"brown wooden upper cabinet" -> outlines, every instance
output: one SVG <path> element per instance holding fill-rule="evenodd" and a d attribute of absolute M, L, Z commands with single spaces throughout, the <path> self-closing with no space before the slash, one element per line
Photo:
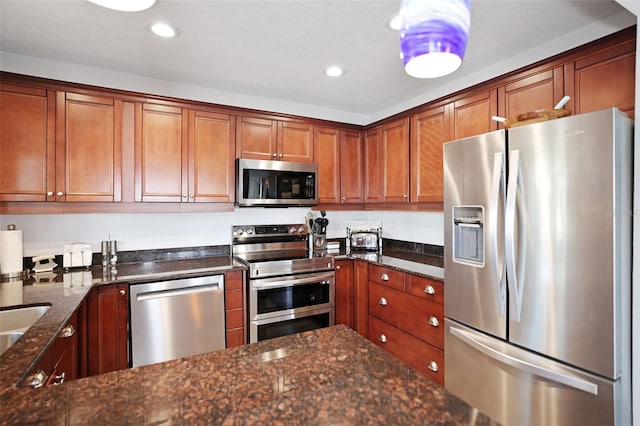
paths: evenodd
<path fill-rule="evenodd" d="M 506 118 L 515 117 L 521 114 L 538 110 L 552 109 L 565 95 L 564 82 L 564 70 L 562 65 L 554 68 L 541 70 L 519 79 L 508 83 L 498 88 L 498 115 Z M 567 104 L 566 108 L 571 107 Z"/>
<path fill-rule="evenodd" d="M 314 131 L 314 156 L 319 172 L 319 203 L 324 204 L 337 204 L 362 203 L 363 173 L 363 141 L 360 131 L 350 131 L 332 128 L 316 127 Z"/>
<path fill-rule="evenodd" d="M 289 122 L 251 117 L 240 117 L 237 129 L 237 139 L 236 158 L 243 158 L 269 160 L 279 160 L 297 162 L 306 162 L 310 163 L 314 161 L 313 134 L 313 125 L 300 122 Z"/>
<path fill-rule="evenodd" d="M 460 139 L 485 133 L 498 129 L 498 123 L 494 121 L 490 118 L 498 113 L 497 89 L 491 89 L 473 94 L 457 99 L 453 103 L 453 123 L 454 129 L 453 140 Z"/>
<path fill-rule="evenodd" d="M 235 116 L 204 111 L 183 109 L 179 107 L 156 104 L 138 104 L 135 152 L 135 201 L 150 202 L 234 202 L 234 150 Z"/>
<path fill-rule="evenodd" d="M 409 203 L 409 175 L 410 171 L 409 162 L 409 118 L 404 118 L 387 123 L 382 126 L 382 139 L 381 143 L 382 151 L 382 176 L 383 202 L 388 203 Z"/>
<path fill-rule="evenodd" d="M 378 126 L 366 131 L 364 135 L 364 169 L 363 173 L 364 193 L 363 198 L 365 203 L 377 203 L 382 202 L 382 140 L 382 127 Z"/>
<path fill-rule="evenodd" d="M 0 88 L 0 201 L 39 201 L 54 200 L 55 176 L 55 91 L 37 88 L 1 83 Z M 47 192 L 51 192 L 51 196 L 47 197 Z"/>

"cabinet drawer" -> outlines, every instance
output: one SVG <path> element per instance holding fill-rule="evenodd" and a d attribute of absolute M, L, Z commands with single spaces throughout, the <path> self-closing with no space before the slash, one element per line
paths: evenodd
<path fill-rule="evenodd" d="M 376 319 L 377 318 L 369 317 L 369 337 L 374 343 L 387 351 L 421 373 L 442 386 L 444 386 L 444 351 L 420 340 L 390 325 Z"/>
<path fill-rule="evenodd" d="M 405 273 L 397 270 L 371 264 L 369 265 L 368 276 L 369 280 L 404 292 L 404 287 Z"/>
<path fill-rule="evenodd" d="M 417 297 L 370 282 L 369 287 L 369 314 L 435 346 L 444 349 L 443 306 Z"/>
<path fill-rule="evenodd" d="M 408 275 L 407 291 L 413 295 L 442 305 L 444 304 L 444 286 L 442 282 L 433 280 L 427 278 L 414 275 Z"/>

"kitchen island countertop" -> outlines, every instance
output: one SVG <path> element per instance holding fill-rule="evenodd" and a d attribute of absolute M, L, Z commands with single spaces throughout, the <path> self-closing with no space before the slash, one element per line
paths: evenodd
<path fill-rule="evenodd" d="M 3 424 L 240 424 L 326 424 L 467 425 L 472 418 L 479 424 L 489 424 L 490 420 L 448 392 L 345 326 L 335 326 L 158 364 L 109 373 L 65 383 L 59 386 L 36 389 L 20 389 L 4 394 L 0 401 Z"/>

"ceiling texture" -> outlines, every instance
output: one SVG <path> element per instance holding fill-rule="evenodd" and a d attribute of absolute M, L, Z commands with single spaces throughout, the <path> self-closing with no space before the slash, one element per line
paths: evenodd
<path fill-rule="evenodd" d="M 562 0 L 508 1 L 472 0 L 470 37 L 462 67 L 451 75 L 435 79 L 415 79 L 404 73 L 399 55 L 398 34 L 388 29 L 385 24 L 399 9 L 400 0 L 261 0 L 159 0 L 150 10 L 130 13 L 108 10 L 84 0 L 0 0 L 0 70 L 96 85 L 359 124 L 367 124 L 572 48 L 635 24 L 637 18 L 613 0 Z M 162 20 L 178 28 L 181 34 L 176 39 L 162 39 L 149 32 L 149 25 Z M 332 64 L 345 68 L 345 75 L 334 79 L 324 76 L 324 70 Z"/>

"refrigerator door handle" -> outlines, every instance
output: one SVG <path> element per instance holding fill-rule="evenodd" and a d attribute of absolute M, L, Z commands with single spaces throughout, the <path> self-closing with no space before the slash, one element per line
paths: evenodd
<path fill-rule="evenodd" d="M 503 152 L 494 153 L 494 160 L 492 177 L 490 207 L 488 221 L 490 251 L 493 264 L 493 269 L 496 275 L 495 280 L 498 299 L 497 304 L 497 309 L 500 315 L 504 316 L 506 307 L 504 257 L 499 253 L 498 236 L 498 216 L 500 205 L 500 201 L 504 205 L 504 171 Z"/>
<path fill-rule="evenodd" d="M 595 395 L 598 396 L 598 385 L 578 377 L 552 370 L 503 353 L 498 350 L 476 340 L 471 334 L 464 330 L 451 326 L 450 329 L 450 334 L 458 338 L 476 350 L 493 359 L 501 363 L 534 375 Z"/>
<path fill-rule="evenodd" d="M 517 210 L 516 205 L 518 192 L 519 174 L 519 150 L 513 150 L 510 155 L 509 168 L 510 166 L 507 187 L 507 195 L 505 213 L 505 254 L 507 278 L 508 287 L 510 294 L 514 296 L 515 302 L 511 304 L 512 319 L 519 322 L 521 318 L 522 300 L 522 288 L 518 281 L 516 266 L 516 228 Z"/>

